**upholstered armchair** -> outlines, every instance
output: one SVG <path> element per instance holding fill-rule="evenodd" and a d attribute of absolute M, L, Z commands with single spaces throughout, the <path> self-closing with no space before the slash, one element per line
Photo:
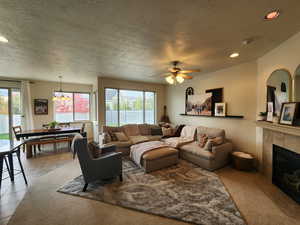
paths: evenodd
<path fill-rule="evenodd" d="M 77 154 L 82 172 L 85 183 L 83 190 L 85 192 L 89 183 L 97 180 L 108 179 L 118 176 L 122 182 L 122 158 L 121 153 L 117 152 L 110 152 L 103 154 L 98 158 L 92 159 L 88 151 L 87 138 L 75 138 L 73 144 L 74 150 Z"/>

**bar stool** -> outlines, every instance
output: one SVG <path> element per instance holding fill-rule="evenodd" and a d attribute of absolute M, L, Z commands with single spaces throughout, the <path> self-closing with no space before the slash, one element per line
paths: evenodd
<path fill-rule="evenodd" d="M 2 179 L 3 181 L 2 176 L 4 171 L 3 168 L 3 162 L 5 162 L 9 176 L 11 181 L 14 182 L 14 179 L 15 175 L 22 174 L 26 185 L 28 184 L 27 180 L 22 163 L 21 164 L 20 152 L 21 146 L 24 144 L 19 144 L 21 145 L 16 145 L 12 147 L 7 146 L 6 150 L 3 148 L 0 149 L 0 188 L 1 190 Z M 13 159 L 14 154 L 16 155 L 19 164 L 20 170 L 14 168 L 14 164 Z M 8 158 L 8 162 L 7 164 L 7 160 Z M 9 177 L 4 178 L 5 179 Z M 16 171 L 17 173 L 14 172 Z"/>

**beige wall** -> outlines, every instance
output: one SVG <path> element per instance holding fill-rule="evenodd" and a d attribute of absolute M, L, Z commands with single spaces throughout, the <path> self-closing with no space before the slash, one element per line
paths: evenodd
<path fill-rule="evenodd" d="M 35 129 L 36 128 L 41 128 L 43 124 L 49 123 L 50 122 L 54 120 L 54 113 L 52 97 L 54 91 L 58 91 L 59 89 L 59 83 L 57 82 L 37 81 L 33 81 L 30 85 L 31 90 L 32 104 L 32 108 L 33 110 L 33 105 L 34 99 L 48 99 L 48 115 L 33 115 L 33 120 Z M 92 85 L 78 84 L 66 83 L 62 83 L 63 91 L 69 92 L 67 91 L 74 92 L 72 91 L 85 92 L 92 92 L 93 88 Z M 92 137 L 92 133 L 91 124 L 87 122 L 87 130 L 89 137 Z"/>
<path fill-rule="evenodd" d="M 295 100 L 295 92 L 293 87 L 295 87 L 295 81 L 294 77 L 296 70 L 300 63 L 300 32 L 299 32 L 286 41 L 257 60 L 258 71 L 257 92 L 257 112 L 265 111 L 266 105 L 266 83 L 268 79 L 272 72 L 279 69 L 283 69 L 287 70 L 291 74 L 293 78 L 292 85 L 292 95 Z M 263 138 L 262 133 L 262 128 L 257 128 L 256 132 L 256 136 L 257 150 L 259 156 L 259 160 L 262 160 L 262 152 L 263 146 L 262 148 L 263 143 L 262 142 Z"/>
<path fill-rule="evenodd" d="M 168 86 L 167 91 L 167 103 L 169 115 L 172 123 L 178 124 L 199 125 L 211 127 L 221 128 L 225 129 L 227 138 L 231 139 L 235 146 L 235 150 L 239 150 L 248 152 L 257 155 L 256 148 L 256 129 L 254 121 L 255 121 L 256 107 L 256 90 L 257 68 L 256 62 L 250 62 L 215 72 L 202 75 L 196 76 L 192 80 L 183 82 L 183 84 L 175 86 Z M 245 119 L 236 119 L 208 117 L 198 117 L 180 116 L 179 114 L 185 112 L 185 91 L 187 87 L 193 87 L 196 95 L 205 93 L 205 90 L 215 88 L 224 88 L 223 93 L 224 100 L 227 104 L 227 114 L 232 115 L 243 115 Z"/>
<path fill-rule="evenodd" d="M 258 80 L 257 99 L 258 103 L 257 112 L 265 111 L 266 97 L 266 83 L 269 77 L 273 71 L 280 69 L 285 69 L 290 72 L 290 74 L 294 77 L 296 70 L 300 63 L 300 32 L 295 35 L 286 41 L 257 60 L 258 68 Z"/>
<path fill-rule="evenodd" d="M 105 99 L 104 92 L 105 88 L 117 88 L 121 89 L 138 90 L 151 91 L 156 92 L 156 102 L 157 112 L 156 117 L 158 122 L 163 114 L 163 107 L 165 104 L 165 87 L 167 87 L 163 84 L 148 83 L 140 82 L 129 81 L 123 80 L 113 79 L 102 77 L 98 77 L 98 83 L 99 103 L 99 107 L 98 105 L 99 113 L 99 123 L 100 127 L 105 124 L 105 110 L 104 97 Z"/>

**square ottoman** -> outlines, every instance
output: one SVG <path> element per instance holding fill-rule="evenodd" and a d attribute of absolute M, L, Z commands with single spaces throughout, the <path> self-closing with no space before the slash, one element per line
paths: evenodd
<path fill-rule="evenodd" d="M 156 149 L 146 152 L 142 157 L 142 161 L 141 163 L 146 173 L 150 172 L 174 165 L 178 163 L 178 150 L 174 148 L 170 147 L 164 147 L 162 148 Z"/>

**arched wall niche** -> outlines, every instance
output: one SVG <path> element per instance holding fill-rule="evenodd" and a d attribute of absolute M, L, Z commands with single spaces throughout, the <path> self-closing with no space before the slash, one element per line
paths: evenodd
<path fill-rule="evenodd" d="M 294 86 L 293 78 L 290 72 L 286 69 L 277 69 L 271 73 L 266 81 L 267 91 L 266 96 L 267 94 L 267 102 L 273 102 L 274 108 L 274 112 L 279 116 L 280 114 L 281 106 L 283 102 L 289 102 L 293 100 L 294 92 L 293 90 Z M 300 88 L 300 75 L 299 77 L 299 90 Z M 300 94 L 299 92 L 299 96 L 300 98 Z"/>

